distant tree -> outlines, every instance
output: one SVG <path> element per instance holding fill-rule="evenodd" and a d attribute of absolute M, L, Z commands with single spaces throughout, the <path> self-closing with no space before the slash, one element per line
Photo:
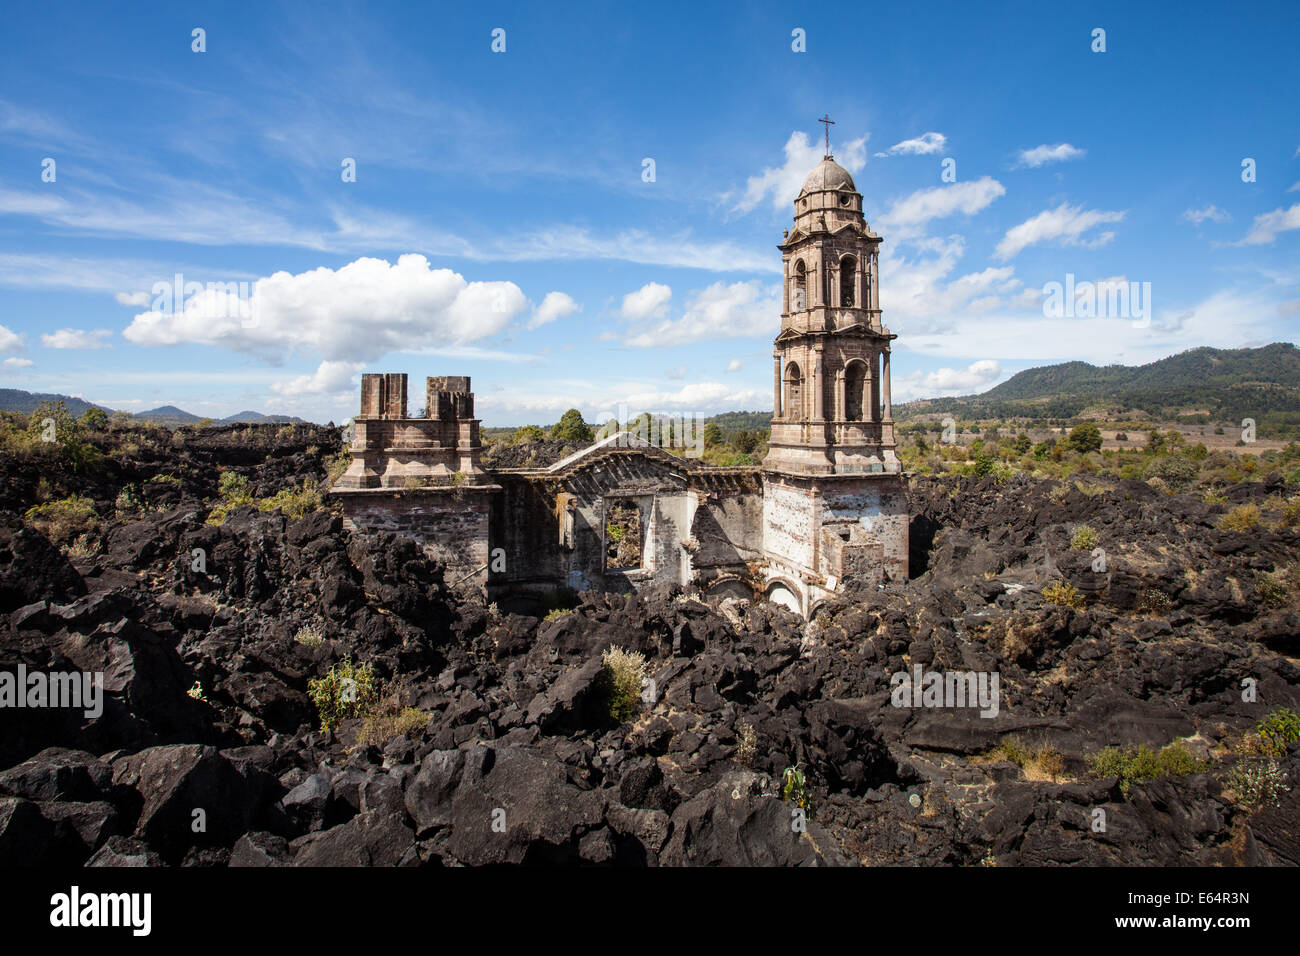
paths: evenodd
<path fill-rule="evenodd" d="M 93 431 L 97 431 L 106 429 L 109 423 L 109 416 L 103 409 L 96 407 L 90 407 L 82 415 L 80 421 L 83 426 Z"/>
<path fill-rule="evenodd" d="M 1029 452 L 1033 444 L 1029 436 L 1025 433 L 1021 432 L 1016 439 L 1013 447 L 1017 454 L 1023 455 Z"/>
<path fill-rule="evenodd" d="M 1153 454 L 1157 454 L 1161 452 L 1165 444 L 1165 438 L 1157 429 L 1151 429 L 1148 435 L 1147 451 Z"/>
<path fill-rule="evenodd" d="M 1080 453 L 1086 453 L 1100 450 L 1102 443 L 1102 439 L 1099 428 L 1093 422 L 1083 422 L 1072 429 L 1067 440 L 1067 444 L 1071 449 Z"/>
<path fill-rule="evenodd" d="M 593 431 L 585 422 L 579 410 L 571 408 L 564 413 L 558 423 L 551 428 L 550 437 L 554 439 L 566 442 L 589 442 L 593 440 Z"/>
<path fill-rule="evenodd" d="M 703 434 L 704 443 L 706 447 L 715 447 L 723 443 L 723 438 L 721 430 L 717 424 L 711 423 L 705 426 Z"/>
<path fill-rule="evenodd" d="M 541 428 L 535 425 L 528 425 L 520 428 L 514 432 L 510 440 L 510 445 L 516 445 L 524 443 L 531 443 L 544 440 L 545 434 Z"/>
<path fill-rule="evenodd" d="M 751 431 L 747 429 L 742 429 L 736 436 L 733 442 L 733 446 L 741 453 L 747 455 L 755 450 L 759 443 L 759 438 Z"/>
<path fill-rule="evenodd" d="M 197 430 L 202 430 L 213 426 L 213 420 L 209 417 L 205 417 L 194 423 L 194 428 Z"/>

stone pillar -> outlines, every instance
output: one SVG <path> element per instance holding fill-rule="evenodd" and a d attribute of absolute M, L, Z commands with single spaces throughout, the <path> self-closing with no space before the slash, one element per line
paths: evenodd
<path fill-rule="evenodd" d="M 891 398 L 890 371 L 890 350 L 883 351 L 883 367 L 882 378 L 883 400 L 883 421 L 892 421 Z"/>
<path fill-rule="evenodd" d="M 822 349 L 818 348 L 813 351 L 813 357 L 810 364 L 811 369 L 815 369 L 816 381 L 815 390 L 813 394 L 813 413 L 812 418 L 816 421 L 824 421 L 824 370 Z"/>
<path fill-rule="evenodd" d="M 779 351 L 774 353 L 774 418 L 782 418 L 782 403 L 781 356 Z"/>

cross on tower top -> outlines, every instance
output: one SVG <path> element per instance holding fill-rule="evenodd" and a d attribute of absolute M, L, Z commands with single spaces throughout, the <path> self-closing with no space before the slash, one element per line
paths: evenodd
<path fill-rule="evenodd" d="M 832 157 L 829 145 L 829 125 L 834 125 L 835 121 L 830 120 L 828 114 L 817 120 L 824 125 L 825 131 L 825 158 L 830 160 Z"/>

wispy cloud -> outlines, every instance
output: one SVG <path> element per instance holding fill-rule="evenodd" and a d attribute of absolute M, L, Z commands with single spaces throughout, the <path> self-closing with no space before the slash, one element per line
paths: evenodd
<path fill-rule="evenodd" d="M 1048 145 L 1044 144 L 1030 149 L 1021 149 L 1018 155 L 1016 165 L 1022 167 L 1035 168 L 1050 164 L 1081 158 L 1086 155 L 1086 150 L 1075 147 L 1067 142 L 1054 145 Z"/>
<path fill-rule="evenodd" d="M 1046 210 L 1007 231 L 995 250 L 994 257 L 1005 261 L 1012 258 L 1031 245 L 1055 240 L 1063 245 L 1080 245 L 1092 248 L 1104 245 L 1113 239 L 1115 233 L 1107 231 L 1090 240 L 1082 239 L 1083 234 L 1099 225 L 1122 221 L 1126 213 L 1122 211 L 1089 210 L 1063 203 L 1054 209 Z"/>
<path fill-rule="evenodd" d="M 1202 209 L 1196 209 L 1190 208 L 1185 211 L 1180 218 L 1184 221 L 1199 225 L 1206 221 L 1211 221 L 1217 223 L 1223 223 L 1231 220 L 1230 214 L 1214 205 L 1210 205 Z"/>
<path fill-rule="evenodd" d="M 946 147 L 947 140 L 943 134 L 936 132 L 928 132 L 920 136 L 900 142 L 890 147 L 887 151 L 874 153 L 876 157 L 885 157 L 897 155 L 921 155 L 939 153 Z"/>
<path fill-rule="evenodd" d="M 1236 244 L 1240 245 L 1261 245 L 1274 243 L 1279 233 L 1293 230 L 1300 229 L 1300 204 L 1296 204 L 1286 209 L 1280 207 L 1270 212 L 1256 216 L 1248 234 Z"/>

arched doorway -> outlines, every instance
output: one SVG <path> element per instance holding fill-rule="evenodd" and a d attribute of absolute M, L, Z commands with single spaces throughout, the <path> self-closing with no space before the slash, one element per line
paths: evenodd
<path fill-rule="evenodd" d="M 771 602 L 786 608 L 797 614 L 802 614 L 802 605 L 800 599 L 790 585 L 783 581 L 778 580 L 769 585 L 767 592 L 767 599 Z"/>

